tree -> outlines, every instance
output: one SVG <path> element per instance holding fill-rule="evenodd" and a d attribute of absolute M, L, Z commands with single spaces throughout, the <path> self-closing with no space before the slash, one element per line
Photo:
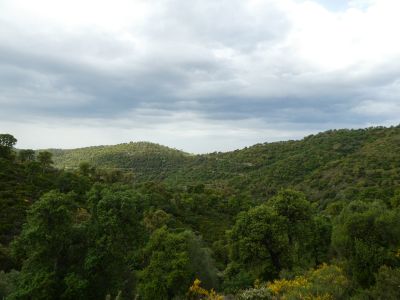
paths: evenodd
<path fill-rule="evenodd" d="M 320 215 L 315 215 L 312 220 L 312 239 L 310 251 L 311 256 L 314 261 L 316 265 L 320 265 L 321 263 L 328 262 L 328 256 L 331 245 L 332 229 L 332 225 L 330 219 L 324 216 Z"/>
<path fill-rule="evenodd" d="M 17 140 L 15 137 L 9 134 L 0 134 L 0 147 L 11 148 L 16 144 Z"/>
<path fill-rule="evenodd" d="M 0 157 L 4 157 L 5 158 L 9 157 L 9 156 L 14 145 L 16 144 L 17 140 L 15 137 L 9 134 L 0 134 Z"/>
<path fill-rule="evenodd" d="M 332 240 L 334 248 L 342 259 L 347 262 L 348 270 L 357 283 L 364 287 L 368 287 L 374 284 L 375 280 L 374 275 L 383 264 L 393 265 L 397 264 L 398 259 L 395 255 L 399 245 L 400 235 L 400 216 L 398 210 L 390 210 L 383 204 L 378 202 L 368 203 L 360 201 L 354 201 L 346 207 L 335 221 Z"/>
<path fill-rule="evenodd" d="M 312 247 L 312 240 L 315 235 L 313 228 L 312 211 L 310 202 L 308 201 L 303 193 L 289 189 L 282 190 L 275 196 L 270 199 L 266 204 L 269 205 L 276 211 L 278 215 L 285 217 L 287 224 L 289 244 L 292 254 L 292 263 L 300 267 L 301 266 L 307 267 L 311 260 L 310 253 L 310 247 Z"/>
<path fill-rule="evenodd" d="M 280 216 L 273 208 L 264 204 L 249 210 L 248 212 L 239 214 L 237 220 L 230 233 L 230 252 L 231 260 L 242 266 L 242 268 L 252 274 L 253 280 L 257 278 L 266 279 L 270 279 L 275 278 L 282 269 L 290 266 L 288 224 L 287 220 L 284 216 Z"/>
<path fill-rule="evenodd" d="M 294 267 L 306 267 L 311 264 L 312 228 L 313 223 L 310 204 L 302 193 L 291 190 L 283 190 L 266 203 L 251 209 L 247 212 L 239 214 L 235 224 L 230 233 L 230 238 L 231 260 L 249 273 L 254 279 L 258 278 L 266 280 L 275 278 L 282 269 L 290 270 Z"/>
<path fill-rule="evenodd" d="M 371 288 L 370 293 L 373 299 L 377 299 L 394 300 L 400 299 L 400 268 L 391 268 L 387 266 L 382 266 L 376 275 L 376 284 Z"/>
<path fill-rule="evenodd" d="M 164 225 L 168 225 L 172 218 L 172 215 L 168 214 L 164 210 L 160 209 L 156 210 L 152 209 L 151 210 L 144 213 L 143 222 L 146 228 L 149 232 L 153 232 L 155 230 L 164 226 Z"/>
<path fill-rule="evenodd" d="M 34 161 L 35 157 L 35 151 L 31 149 L 28 149 L 24 150 L 20 150 L 18 153 L 18 159 L 22 162 L 30 161 Z"/>
<path fill-rule="evenodd" d="M 46 151 L 42 151 L 38 154 L 37 158 L 40 163 L 41 164 L 43 168 L 47 168 L 51 166 L 52 163 L 53 165 L 52 156 L 53 156 L 51 152 Z"/>
<path fill-rule="evenodd" d="M 28 215 L 27 222 L 21 234 L 13 244 L 13 250 L 17 259 L 23 263 L 16 291 L 10 295 L 11 299 L 104 299 L 108 294 L 117 296 L 121 290 L 121 299 L 131 299 L 133 294 L 133 274 L 132 265 L 136 265 L 136 257 L 141 246 L 142 232 L 137 210 L 135 194 L 128 190 L 115 191 L 100 185 L 95 185 L 89 194 L 88 205 L 87 209 L 78 206 L 75 193 L 64 194 L 54 191 L 46 194 L 32 205 Z"/>
<path fill-rule="evenodd" d="M 95 172 L 95 168 L 91 166 L 88 162 L 84 161 L 84 162 L 79 163 L 79 173 L 83 175 L 84 176 L 93 176 Z"/>
<path fill-rule="evenodd" d="M 196 278 L 201 280 L 207 288 L 216 288 L 218 285 L 217 270 L 209 249 L 204 247 L 203 243 L 199 237 L 189 230 L 185 230 L 181 231 L 170 229 L 165 225 L 153 232 L 143 252 L 144 256 L 143 268 L 138 273 L 139 282 L 138 287 L 138 293 L 141 299 L 173 299 L 174 297 L 183 296 L 189 287 L 191 282 Z"/>
<path fill-rule="evenodd" d="M 9 271 L 11 272 L 5 273 L 4 271 L 0 271 L 0 299 L 6 299 L 15 289 L 18 280 L 19 272 L 14 270 Z"/>
<path fill-rule="evenodd" d="M 75 265 L 78 255 L 82 251 L 74 251 L 77 247 L 79 248 L 83 240 L 79 239 L 78 228 L 74 222 L 76 210 L 76 206 L 73 200 L 73 195 L 62 194 L 58 192 L 52 191 L 42 196 L 39 201 L 33 204 L 28 214 L 27 221 L 20 236 L 16 239 L 12 246 L 16 257 L 22 262 L 22 266 L 16 290 L 10 296 L 11 299 L 73 299 L 65 296 L 65 292 L 70 288 L 70 284 L 69 279 L 74 275 L 71 269 Z M 79 284 L 83 286 L 86 282 L 82 279 Z M 79 295 L 79 293 L 74 293 L 74 296 Z M 74 299 L 85 299 L 79 297 Z"/>
<path fill-rule="evenodd" d="M 154 232 L 144 250 L 145 260 L 145 266 L 138 274 L 139 278 L 138 293 L 141 299 L 149 300 L 156 299 L 165 300 L 172 299 L 176 295 L 183 295 L 187 290 L 191 283 L 193 274 L 191 274 L 187 239 L 189 233 L 184 231 L 179 233 L 170 232 L 165 226 Z"/>
<path fill-rule="evenodd" d="M 95 184 L 89 193 L 88 204 L 88 209 L 90 216 L 87 235 L 88 243 L 88 249 L 84 265 L 88 280 L 88 289 L 89 293 L 93 299 L 102 299 L 108 294 L 113 295 L 117 295 L 119 291 L 123 291 L 121 297 L 131 299 L 133 294 L 134 284 L 133 271 L 138 262 L 139 249 L 143 246 L 145 238 L 145 231 L 143 227 L 140 223 L 137 194 L 133 191 L 120 186 L 111 187 L 107 187 L 103 185 Z"/>

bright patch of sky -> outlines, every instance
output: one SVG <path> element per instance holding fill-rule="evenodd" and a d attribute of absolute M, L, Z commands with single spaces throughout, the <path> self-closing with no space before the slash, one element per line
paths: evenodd
<path fill-rule="evenodd" d="M 342 11 L 346 10 L 349 6 L 351 1 L 347 0 L 318 0 L 317 2 L 329 10 L 334 11 Z"/>

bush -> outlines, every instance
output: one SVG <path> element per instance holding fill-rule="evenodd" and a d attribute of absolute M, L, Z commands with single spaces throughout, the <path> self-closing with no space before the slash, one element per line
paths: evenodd
<path fill-rule="evenodd" d="M 382 266 L 376 276 L 376 285 L 372 288 L 370 293 L 373 299 L 379 299 L 392 300 L 400 299 L 400 268 L 395 268 L 393 269 L 387 266 Z"/>
<path fill-rule="evenodd" d="M 9 271 L 11 272 L 5 273 L 4 271 L 0 271 L 0 299 L 5 299 L 11 292 L 15 290 L 17 279 L 19 272 L 14 270 Z"/>

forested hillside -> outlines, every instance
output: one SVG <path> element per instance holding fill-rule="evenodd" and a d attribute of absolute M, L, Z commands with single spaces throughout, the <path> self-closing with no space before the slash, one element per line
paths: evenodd
<path fill-rule="evenodd" d="M 400 127 L 380 127 L 356 130 L 332 130 L 295 141 L 260 144 L 233 152 L 193 155 L 151 143 L 134 143 L 69 150 L 34 151 L 13 149 L 17 139 L 7 133 L 0 136 L 0 298 L 15 299 L 325 299 L 400 299 Z"/>
<path fill-rule="evenodd" d="M 70 150 L 50 149 L 45 150 L 53 154 L 54 164 L 57 168 L 77 169 L 82 162 L 87 162 L 96 167 L 125 171 L 134 171 L 136 177 L 141 180 L 155 179 L 159 180 L 180 168 L 188 160 L 190 155 L 184 152 L 156 144 L 144 142 L 129 143 L 112 146 L 100 146 L 83 148 Z"/>
<path fill-rule="evenodd" d="M 240 150 L 224 153 L 218 152 L 202 155 L 192 155 L 155 144 L 141 142 L 108 146 L 93 147 L 70 150 L 52 150 L 56 167 L 78 168 L 80 163 L 85 161 L 94 166 L 111 170 L 131 171 L 136 181 L 141 182 L 149 179 L 160 180 L 173 184 L 192 183 L 202 183 L 214 186 L 227 185 L 242 191 L 247 191 L 260 200 L 273 195 L 283 187 L 293 187 L 307 193 L 310 199 L 324 206 L 332 201 L 343 200 L 353 200 L 359 197 L 371 199 L 389 199 L 398 185 L 400 178 L 400 127 L 377 127 L 368 129 L 350 130 L 333 130 L 310 136 L 298 141 L 293 141 L 259 144 Z"/>

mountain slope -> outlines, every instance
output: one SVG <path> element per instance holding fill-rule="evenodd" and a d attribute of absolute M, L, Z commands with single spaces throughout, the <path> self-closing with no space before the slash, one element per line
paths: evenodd
<path fill-rule="evenodd" d="M 191 157 L 187 153 L 161 145 L 145 142 L 127 143 L 109 146 L 98 146 L 66 150 L 56 149 L 48 149 L 53 155 L 53 159 L 56 167 L 61 168 L 77 168 L 81 162 L 88 162 L 93 166 L 108 169 L 115 169 L 125 171 L 133 171 L 136 177 L 143 180 L 154 179 L 163 179 L 166 175 L 181 167 Z"/>
<path fill-rule="evenodd" d="M 294 187 L 304 191 L 314 200 L 324 199 L 325 205 L 331 201 L 353 199 L 360 197 L 371 199 L 379 197 L 387 200 L 392 196 L 400 178 L 400 127 L 377 127 L 357 130 L 332 130 L 309 136 L 301 140 L 260 144 L 231 152 L 200 155 L 192 155 L 152 143 L 135 143 L 85 148 L 72 150 L 52 150 L 57 167 L 77 167 L 81 161 L 87 161 L 97 167 L 133 170 L 138 180 L 157 179 L 176 184 L 203 183 L 217 185 L 224 184 L 242 191 L 249 192 L 254 196 L 261 199 L 274 195 L 282 187 Z M 367 192 L 373 190 L 374 194 Z"/>

